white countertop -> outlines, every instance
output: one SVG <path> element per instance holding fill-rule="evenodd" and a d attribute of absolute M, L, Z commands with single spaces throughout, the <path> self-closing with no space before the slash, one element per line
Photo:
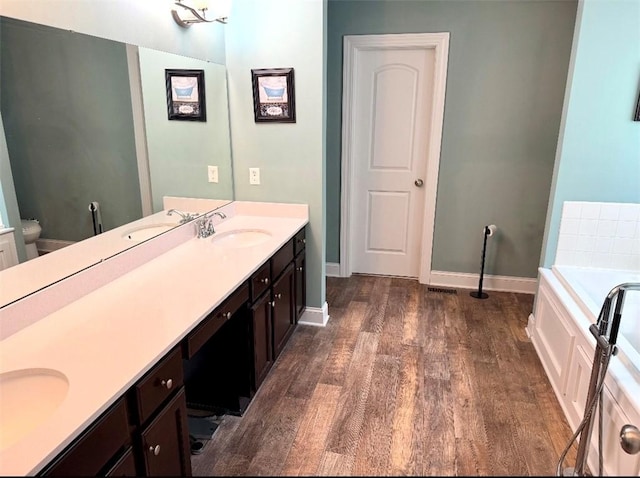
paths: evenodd
<path fill-rule="evenodd" d="M 192 238 L 109 283 L 52 313 L 0 342 L 0 373 L 27 368 L 50 368 L 63 373 L 70 384 L 66 398 L 51 417 L 18 442 L 0 451 L 0 475 L 25 475 L 37 473 L 161 358 L 275 252 L 309 221 L 307 205 L 275 205 L 252 203 L 233 203 L 227 208 L 229 218 L 216 225 L 216 234 L 235 229 L 258 228 L 272 233 L 267 241 L 249 248 L 223 248 L 212 243 L 214 236 L 204 239 Z"/>

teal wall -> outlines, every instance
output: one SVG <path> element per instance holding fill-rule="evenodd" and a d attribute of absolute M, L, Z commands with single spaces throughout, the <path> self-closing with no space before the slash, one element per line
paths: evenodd
<path fill-rule="evenodd" d="M 124 44 L 2 17 L 1 66 L 0 87 L 2 91 L 1 102 L 4 129 L 20 216 L 24 218 L 38 218 L 42 227 L 42 238 L 76 241 L 93 236 L 93 221 L 87 205 L 93 200 L 100 203 L 105 230 L 139 219 L 142 214 L 139 188 L 126 52 Z"/>
<path fill-rule="evenodd" d="M 154 212 L 163 210 L 162 199 L 164 195 L 233 200 L 233 188 L 226 71 L 225 66 L 196 59 L 139 47 L 140 68 L 153 205 Z M 195 69 L 204 70 L 206 114 L 206 122 L 168 120 L 166 100 L 165 69 Z M 207 165 L 219 166 L 219 183 L 209 183 L 207 174 Z"/>
<path fill-rule="evenodd" d="M 520 277 L 536 277 L 541 249 L 577 5 L 577 1 L 397 1 L 331 0 L 328 7 L 327 178 L 327 262 L 339 262 L 342 47 L 343 35 L 433 32 L 450 32 L 448 74 L 432 259 L 432 270 L 467 273 L 478 273 L 483 225 L 494 223 L 500 230 L 492 241 L 486 273 Z"/>
<path fill-rule="evenodd" d="M 19 262 L 26 260 L 26 251 L 21 228 L 17 202 L 7 147 L 4 134 L 2 115 L 0 110 L 0 211 L 2 215 L 2 221 L 6 227 L 14 227 L 14 235 Z"/>
<path fill-rule="evenodd" d="M 307 230 L 307 302 L 310 307 L 322 307 L 325 301 L 325 221 L 324 201 L 325 189 L 323 124 L 325 124 L 323 87 L 324 79 L 324 2 L 292 0 L 234 0 L 229 23 L 226 30 L 226 54 L 228 74 L 233 154 L 235 196 L 236 200 L 300 203 L 309 204 L 310 223 Z M 251 69 L 293 67 L 295 80 L 296 123 L 254 123 L 251 78 Z M 261 171 L 261 185 L 249 185 L 249 167 L 259 167 Z"/>
<path fill-rule="evenodd" d="M 574 44 L 572 74 L 568 82 L 562 133 L 558 147 L 553 191 L 549 205 L 545 242 L 541 263 L 545 267 L 553 266 L 558 238 L 561 210 L 564 201 L 631 202 L 640 203 L 640 123 L 632 120 L 640 88 L 640 2 L 636 0 L 583 0 L 577 28 L 577 40 Z"/>

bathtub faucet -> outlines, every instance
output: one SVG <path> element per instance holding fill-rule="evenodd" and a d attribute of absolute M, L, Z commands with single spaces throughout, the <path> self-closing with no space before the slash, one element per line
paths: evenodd
<path fill-rule="evenodd" d="M 187 213 L 174 209 L 170 209 L 167 213 L 168 216 L 170 216 L 174 213 L 176 213 L 181 216 L 181 220 L 178 222 L 181 224 L 188 222 L 194 219 L 199 215 L 195 214 Z"/>
<path fill-rule="evenodd" d="M 586 476 L 587 462 L 596 409 L 599 404 L 602 408 L 602 392 L 610 358 L 618 352 L 616 344 L 621 321 L 625 295 L 629 291 L 640 291 L 640 282 L 638 283 L 624 283 L 614 287 L 607 295 L 604 301 L 596 323 L 590 326 L 589 330 L 596 340 L 596 344 L 583 418 L 567 447 L 561 456 L 556 472 L 557 476 Z M 640 438 L 636 428 L 631 425 L 624 425 L 620 433 L 621 446 L 628 453 L 637 453 L 640 449 Z M 576 467 L 572 468 L 561 469 L 561 465 L 570 446 L 579 435 L 580 437 L 576 458 Z M 599 463 L 602 463 L 602 445 L 599 441 Z M 602 422 L 599 427 L 602 431 Z M 602 470 L 597 474 L 601 476 Z"/>

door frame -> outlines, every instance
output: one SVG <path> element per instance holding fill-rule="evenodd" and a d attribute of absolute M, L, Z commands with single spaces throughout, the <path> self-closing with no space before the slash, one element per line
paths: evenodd
<path fill-rule="evenodd" d="M 431 119 L 425 187 L 425 198 L 424 202 L 419 274 L 419 283 L 428 284 L 431 278 L 431 265 L 439 164 L 440 159 L 443 125 L 449 43 L 449 31 L 438 33 L 402 34 L 358 35 L 345 35 L 343 43 L 343 92 L 342 115 L 341 179 L 340 261 L 339 270 L 340 277 L 349 277 L 352 273 L 352 250 L 351 239 L 353 235 L 351 218 L 355 217 L 356 209 L 351 193 L 354 181 L 354 162 L 352 146 L 354 132 L 351 126 L 355 98 L 353 81 L 355 72 L 355 63 L 359 51 L 394 49 L 434 49 L 435 56 Z"/>

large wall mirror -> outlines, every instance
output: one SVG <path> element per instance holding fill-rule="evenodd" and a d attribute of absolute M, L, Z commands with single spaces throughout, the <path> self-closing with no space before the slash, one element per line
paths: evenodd
<path fill-rule="evenodd" d="M 7 204 L 9 217 L 38 220 L 41 227 L 41 244 L 67 248 L 95 236 L 95 215 L 88 209 L 91 203 L 98 203 L 102 230 L 107 231 L 162 211 L 164 195 L 221 200 L 220 204 L 233 200 L 232 169 L 226 73 L 224 65 L 149 49 L 5 17 L 0 17 L 0 110 L 17 204 L 17 208 Z M 203 69 L 207 122 L 168 120 L 164 69 Z M 208 165 L 218 167 L 218 183 L 208 182 Z M 58 280 L 78 270 L 75 264 L 72 271 L 61 268 Z M 105 257 L 86 257 L 86 267 Z M 135 245 L 123 241 L 122 250 Z"/>

